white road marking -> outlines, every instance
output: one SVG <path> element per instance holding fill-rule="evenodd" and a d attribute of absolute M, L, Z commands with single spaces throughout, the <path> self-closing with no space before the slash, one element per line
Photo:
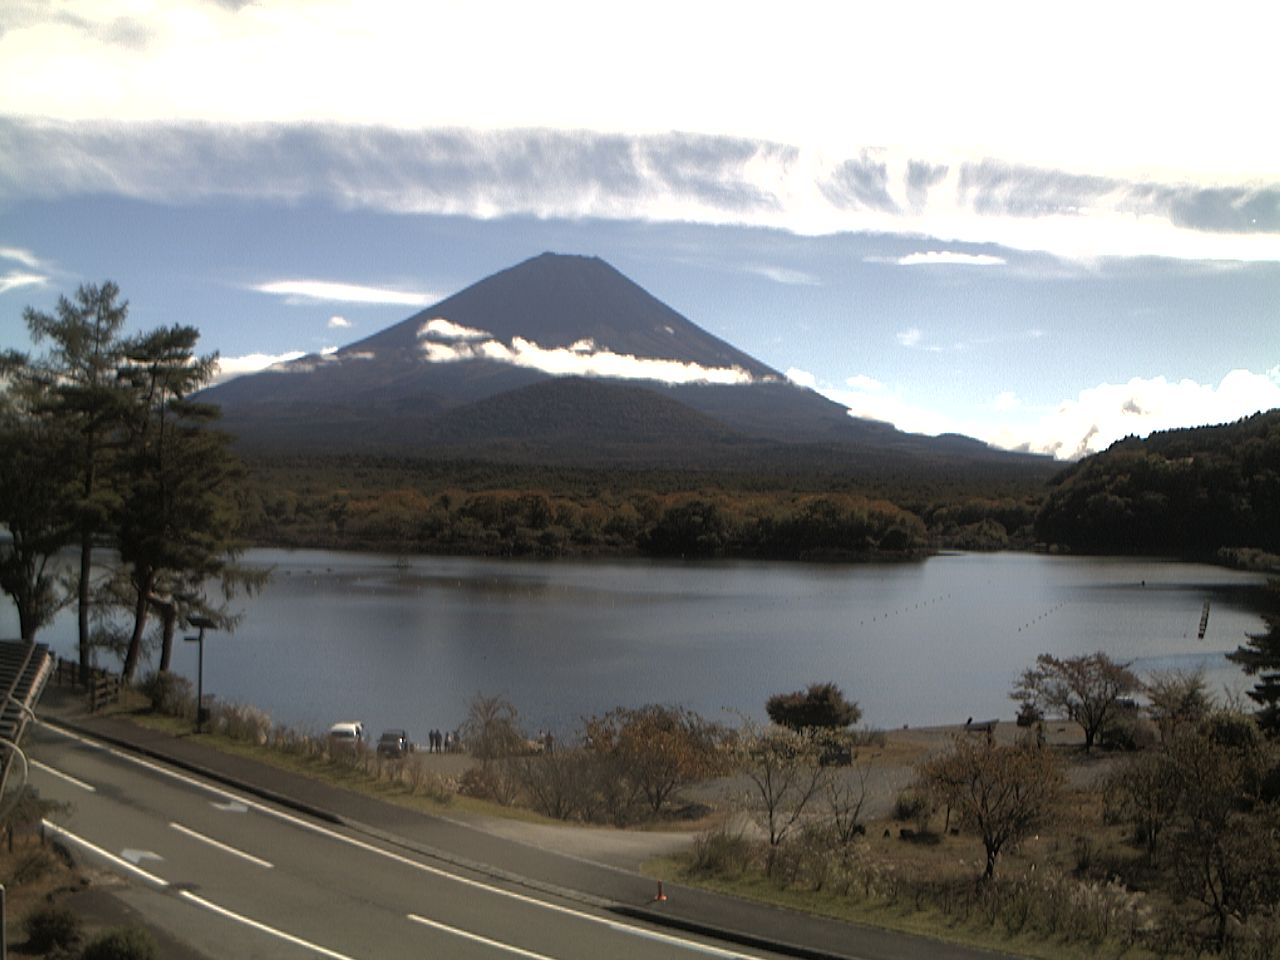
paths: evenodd
<path fill-rule="evenodd" d="M 122 858 L 117 856 L 85 839 L 44 818 L 41 823 L 45 828 L 67 840 L 92 852 L 121 868 L 163 889 L 169 886 L 168 881 L 146 871 Z"/>
<path fill-rule="evenodd" d="M 61 779 L 79 788 L 88 792 L 96 792 L 96 788 L 89 784 L 61 771 L 47 765 L 37 760 L 31 759 L 29 761 L 32 766 L 44 772 Z"/>
<path fill-rule="evenodd" d="M 222 851 L 245 860 L 258 866 L 269 869 L 273 868 L 273 864 L 246 852 L 207 836 L 176 822 L 169 822 L 172 828 L 190 837 Z"/>
<path fill-rule="evenodd" d="M 423 925 L 509 953 L 535 960 L 556 960 L 554 958 L 486 937 L 413 914 L 409 914 L 408 919 L 416 923 Z"/>
<path fill-rule="evenodd" d="M 178 891 L 179 896 L 214 913 L 335 960 L 355 960 L 348 956 L 318 945 L 232 911 L 187 891 Z M 162 889 L 170 889 L 170 884 L 163 879 L 147 872 L 85 839 L 46 819 L 41 822 L 46 828 L 67 840 L 104 858 L 119 867 L 144 879 Z"/>
<path fill-rule="evenodd" d="M 311 942 L 232 911 L 186 890 L 179 892 L 179 896 L 219 915 L 324 956 L 336 960 L 354 960 L 349 956 Z"/>
<path fill-rule="evenodd" d="M 224 812 L 241 813 L 245 813 L 249 810 L 246 805 L 237 801 L 233 801 L 226 803 L 211 803 L 214 808 Z"/>
<path fill-rule="evenodd" d="M 487 892 L 604 926 L 613 931 L 667 943 L 679 948 L 728 960 L 759 960 L 758 955 L 740 951 L 729 951 L 706 944 L 597 916 L 452 873 L 343 834 L 209 784 L 147 760 L 99 743 L 43 720 L 41 724 L 56 732 L 129 762 L 234 802 L 242 803 L 252 809 L 345 844 L 429 874 Z"/>
<path fill-rule="evenodd" d="M 122 858 L 136 866 L 145 860 L 154 860 L 161 863 L 165 858 L 151 851 L 131 848 L 127 848 L 121 851 Z"/>

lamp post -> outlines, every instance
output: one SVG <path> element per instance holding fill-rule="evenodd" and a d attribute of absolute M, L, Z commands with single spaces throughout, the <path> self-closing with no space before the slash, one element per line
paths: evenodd
<path fill-rule="evenodd" d="M 202 732 L 202 725 L 205 718 L 205 710 L 203 702 L 203 644 L 205 629 L 216 629 L 217 623 L 211 618 L 203 616 L 193 616 L 188 618 L 189 624 L 198 628 L 199 633 L 196 637 L 188 636 L 184 637 L 185 642 L 194 642 L 198 644 L 197 710 L 195 731 L 197 734 Z"/>

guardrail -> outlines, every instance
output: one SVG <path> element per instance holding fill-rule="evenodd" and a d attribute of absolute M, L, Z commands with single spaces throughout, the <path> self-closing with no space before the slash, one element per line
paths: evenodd
<path fill-rule="evenodd" d="M 91 712 L 96 712 L 119 699 L 121 684 L 119 675 L 98 667 L 90 667 L 88 673 L 88 678 L 84 688 Z M 80 665 L 78 661 L 59 657 L 54 671 L 53 680 L 56 686 L 81 687 L 80 678 Z"/>

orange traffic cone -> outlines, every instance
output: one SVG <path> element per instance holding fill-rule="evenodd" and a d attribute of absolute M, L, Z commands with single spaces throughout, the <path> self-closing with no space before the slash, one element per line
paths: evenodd
<path fill-rule="evenodd" d="M 663 883 L 660 879 L 658 882 L 657 893 L 653 900 L 656 902 L 662 902 L 668 899 L 663 890 Z"/>

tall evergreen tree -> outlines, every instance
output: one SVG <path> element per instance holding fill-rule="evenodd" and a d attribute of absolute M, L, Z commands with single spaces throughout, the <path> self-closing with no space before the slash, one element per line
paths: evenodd
<path fill-rule="evenodd" d="M 1273 611 L 1264 616 L 1267 632 L 1249 635 L 1247 643 L 1227 655 L 1228 659 L 1240 665 L 1248 675 L 1258 677 L 1258 683 L 1247 693 L 1260 707 L 1257 717 L 1259 726 L 1272 735 L 1280 734 L 1280 580 L 1271 580 L 1267 587 Z"/>
<path fill-rule="evenodd" d="M 0 499 L 0 524 L 8 530 L 8 541 L 0 541 L 0 589 L 12 598 L 18 613 L 21 638 L 33 642 L 36 632 L 49 622 L 62 604 L 51 564 L 57 553 L 74 539 L 76 533 L 71 508 L 74 501 L 75 479 L 66 450 L 68 436 L 55 419 L 43 413 L 44 383 L 34 375 L 25 355 L 9 354 L 0 359 Z"/>
<path fill-rule="evenodd" d="M 109 519 L 118 502 L 118 489 L 111 481 L 110 461 L 117 453 L 122 418 L 128 403 L 127 392 L 116 378 L 125 345 L 121 335 L 128 309 L 127 301 L 119 300 L 119 288 L 109 280 L 100 285 L 81 285 L 72 299 L 60 296 L 53 314 L 27 308 L 23 314 L 34 343 L 50 342 L 50 349 L 36 366 L 48 383 L 50 411 L 74 439 L 68 452 L 79 478 L 74 505 L 74 522 L 80 548 L 77 587 L 81 680 L 86 679 L 90 660 L 93 550 L 108 528 Z"/>
<path fill-rule="evenodd" d="M 160 608 L 164 630 L 161 667 L 167 669 L 175 624 L 186 612 L 202 581 L 223 574 L 236 549 L 234 506 L 229 496 L 229 482 L 239 474 L 239 463 L 230 451 L 228 436 L 207 427 L 217 416 L 217 407 L 188 399 L 212 375 L 216 356 L 197 357 L 194 352 L 199 331 L 187 326 L 172 326 L 154 331 L 131 342 L 122 374 L 135 396 L 127 461 L 130 476 L 119 515 L 118 541 L 121 559 L 128 569 L 133 596 L 133 626 L 123 666 L 124 678 L 131 679 L 139 662 L 149 610 Z"/>

